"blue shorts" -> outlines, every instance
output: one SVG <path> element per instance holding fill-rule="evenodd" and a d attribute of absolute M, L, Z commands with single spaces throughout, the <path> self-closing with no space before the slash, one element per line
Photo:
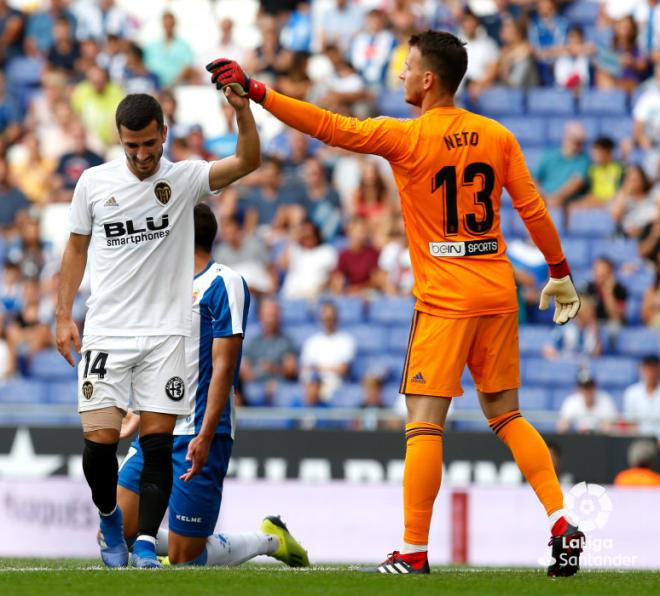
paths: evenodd
<path fill-rule="evenodd" d="M 213 534 L 218 517 L 222 498 L 223 482 L 226 474 L 233 445 L 233 441 L 229 435 L 216 435 L 211 445 L 208 461 L 201 471 L 186 483 L 178 478 L 190 468 L 190 462 L 185 460 L 189 444 L 195 435 L 175 435 L 173 446 L 173 485 L 169 503 L 169 528 L 177 534 L 193 537 L 205 537 Z M 118 485 L 138 494 L 143 465 L 143 455 L 137 438 L 132 443 L 120 467 Z"/>

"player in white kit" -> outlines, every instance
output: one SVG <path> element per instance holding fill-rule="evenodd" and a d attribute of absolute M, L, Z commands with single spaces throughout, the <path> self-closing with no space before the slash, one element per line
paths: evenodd
<path fill-rule="evenodd" d="M 70 209 L 70 237 L 63 256 L 56 317 L 56 339 L 58 351 L 74 366 L 70 343 L 83 355 L 78 367 L 78 400 L 85 441 L 82 466 L 100 516 L 99 544 L 103 561 L 109 568 L 128 565 L 128 550 L 123 535 L 121 510 L 116 506 L 117 464 L 116 453 L 122 419 L 128 408 L 131 395 L 133 408 L 141 413 L 139 435 L 145 462 L 141 477 L 138 534 L 131 561 L 135 567 L 159 567 L 155 547 L 157 531 L 166 510 L 172 486 L 172 435 L 177 415 L 187 413 L 184 339 L 191 331 L 194 236 L 193 208 L 200 200 L 250 172 L 260 165 L 260 146 L 256 126 L 247 101 L 230 91 L 224 94 L 236 112 L 239 134 L 235 155 L 215 162 L 195 161 L 170 162 L 161 156 L 167 133 L 161 107 L 153 97 L 145 94 L 128 95 L 117 108 L 116 122 L 125 157 L 85 170 L 76 187 Z M 91 292 L 81 348 L 78 329 L 71 317 L 72 303 L 81 282 L 87 261 L 89 247 Z"/>

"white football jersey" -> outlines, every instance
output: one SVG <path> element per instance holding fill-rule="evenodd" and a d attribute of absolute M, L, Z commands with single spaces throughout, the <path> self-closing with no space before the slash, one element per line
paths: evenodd
<path fill-rule="evenodd" d="M 70 208 L 69 231 L 92 236 L 88 258 L 91 288 L 84 334 L 108 336 L 165 335 L 189 335 L 191 330 L 192 288 L 194 269 L 194 232 L 193 209 L 196 203 L 212 192 L 209 185 L 210 162 L 191 160 L 173 163 L 161 157 L 158 172 L 144 180 L 139 180 L 128 168 L 125 157 L 86 170 L 77 183 Z"/>

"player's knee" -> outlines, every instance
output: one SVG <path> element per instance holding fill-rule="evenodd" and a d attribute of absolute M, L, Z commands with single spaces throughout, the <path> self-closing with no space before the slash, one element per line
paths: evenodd
<path fill-rule="evenodd" d="M 159 433 L 139 437 L 139 441 L 143 454 L 144 462 L 141 480 L 142 486 L 146 483 L 154 484 L 164 489 L 169 493 L 171 489 L 173 477 L 172 458 L 173 437 L 171 434 Z"/>
<path fill-rule="evenodd" d="M 198 538 L 186 537 L 174 534 L 170 531 L 170 538 L 168 544 L 168 557 L 171 564 L 195 564 L 203 554 L 206 548 L 206 538 Z"/>

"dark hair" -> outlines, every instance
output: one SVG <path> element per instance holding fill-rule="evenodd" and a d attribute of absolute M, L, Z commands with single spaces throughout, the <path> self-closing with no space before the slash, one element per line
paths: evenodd
<path fill-rule="evenodd" d="M 218 227 L 216 218 L 213 212 L 208 205 L 201 203 L 194 207 L 194 227 L 195 241 L 194 239 L 195 248 L 211 254 Z"/>
<path fill-rule="evenodd" d="M 610 137 L 604 136 L 600 136 L 595 139 L 593 143 L 593 147 L 599 148 L 609 152 L 613 151 L 615 146 L 614 141 Z"/>
<path fill-rule="evenodd" d="M 410 47 L 417 47 L 429 68 L 439 77 L 441 85 L 452 94 L 456 92 L 467 70 L 468 58 L 464 42 L 449 32 L 428 30 L 414 35 L 409 40 Z"/>
<path fill-rule="evenodd" d="M 572 24 L 568 29 L 567 34 L 573 33 L 577 33 L 578 34 L 584 39 L 584 30 L 582 26 L 576 24 Z"/>
<path fill-rule="evenodd" d="M 162 132 L 164 125 L 164 118 L 162 108 L 156 99 L 150 95 L 146 94 L 129 94 L 119 104 L 116 111 L 116 121 L 117 129 L 121 132 L 121 125 L 132 131 L 138 131 L 147 127 L 152 121 L 156 121 L 158 130 Z"/>
<path fill-rule="evenodd" d="M 648 354 L 642 358 L 641 363 L 643 365 L 658 365 L 660 362 L 660 360 L 657 355 L 653 354 Z"/>
<path fill-rule="evenodd" d="M 631 163 L 627 169 L 632 169 L 636 170 L 641 177 L 642 178 L 643 188 L 644 193 L 648 193 L 652 186 L 651 182 L 643 167 L 640 165 L 635 163 Z"/>
<path fill-rule="evenodd" d="M 137 44 L 131 41 L 128 48 L 128 53 L 132 55 L 141 62 L 143 61 L 144 57 L 144 52 L 142 48 Z"/>

